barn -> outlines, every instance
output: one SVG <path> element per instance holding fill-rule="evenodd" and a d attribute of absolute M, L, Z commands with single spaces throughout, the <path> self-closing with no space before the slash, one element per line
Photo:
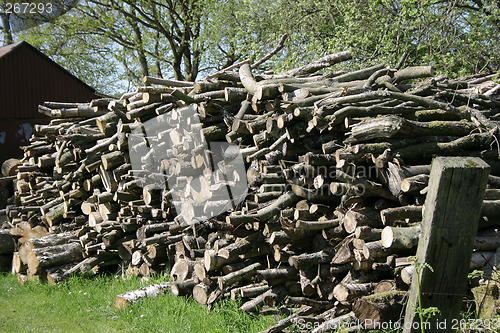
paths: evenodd
<path fill-rule="evenodd" d="M 33 125 L 47 123 L 51 120 L 38 112 L 37 106 L 45 101 L 62 102 L 87 102 L 99 96 L 94 89 L 73 75 L 27 42 L 22 41 L 17 43 L 6 46 L 0 48 L 0 164 L 7 159 L 12 157 L 19 158 L 24 155 L 19 147 L 27 144 L 32 132 Z"/>

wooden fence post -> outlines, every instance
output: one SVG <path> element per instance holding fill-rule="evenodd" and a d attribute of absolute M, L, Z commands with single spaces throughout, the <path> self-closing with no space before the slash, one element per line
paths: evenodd
<path fill-rule="evenodd" d="M 459 328 L 459 315 L 466 288 L 467 276 L 479 220 L 482 203 L 490 169 L 489 165 L 479 158 L 467 157 L 438 157 L 433 159 L 429 183 L 429 188 L 423 211 L 422 230 L 417 252 L 417 259 L 419 263 L 427 263 L 433 268 L 434 272 L 425 267 L 419 274 L 422 308 L 437 307 L 442 313 L 432 318 L 428 323 L 422 324 L 418 315 L 414 312 L 418 304 L 418 288 L 416 276 L 413 277 L 408 300 L 404 324 L 404 333 L 421 332 L 421 325 L 425 326 L 425 332 L 452 332 Z"/>

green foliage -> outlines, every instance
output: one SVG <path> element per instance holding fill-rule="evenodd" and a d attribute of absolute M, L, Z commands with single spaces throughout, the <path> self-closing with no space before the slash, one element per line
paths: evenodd
<path fill-rule="evenodd" d="M 421 296 L 420 279 L 420 274 L 424 269 L 428 269 L 432 272 L 434 272 L 433 268 L 427 263 L 423 262 L 419 262 L 417 257 L 411 257 L 415 270 L 414 276 L 416 280 L 416 283 L 418 287 L 418 305 L 415 311 L 419 316 L 421 324 L 421 332 L 424 333 L 425 331 L 425 326 L 423 323 L 427 322 L 433 317 L 440 314 L 440 310 L 436 307 L 430 307 L 424 308 L 422 304 Z"/>
<path fill-rule="evenodd" d="M 484 272 L 480 270 L 473 270 L 472 272 L 468 273 L 468 275 L 467 277 L 469 282 L 477 278 L 482 278 L 484 276 Z"/>
<path fill-rule="evenodd" d="M 35 28 L 16 35 L 15 39 L 25 39 L 32 43 L 88 83 L 106 92 L 129 89 L 137 84 L 143 75 L 163 76 L 191 80 L 247 58 L 255 60 L 272 50 L 282 34 L 287 33 L 289 37 L 283 50 L 263 65 L 261 69 L 285 70 L 308 62 L 329 53 L 350 50 L 355 57 L 350 61 L 337 65 L 337 69 L 351 70 L 379 63 L 391 66 L 434 65 L 438 74 L 447 74 L 453 77 L 484 71 L 497 71 L 500 64 L 500 8 L 497 1 L 441 0 L 403 0 L 399 1 L 379 0 L 273 0 L 198 0 L 157 2 L 153 0 L 84 0 L 74 9 L 44 26 Z"/>
<path fill-rule="evenodd" d="M 436 315 L 440 314 L 440 310 L 436 307 L 432 307 L 422 308 L 418 307 L 416 310 L 416 312 L 419 316 L 422 323 L 426 322 Z M 422 329 L 424 327 L 426 327 L 422 325 Z"/>
<path fill-rule="evenodd" d="M 272 47 L 282 33 L 290 35 L 286 46 L 279 56 L 272 59 L 267 65 L 279 71 L 300 65 L 326 54 L 348 49 L 355 55 L 354 60 L 341 65 L 346 69 L 355 69 L 382 62 L 395 67 L 401 58 L 405 58 L 404 66 L 428 64 L 434 65 L 438 72 L 458 76 L 495 68 L 500 62 L 499 26 L 494 18 L 499 6 L 491 1 L 482 2 L 482 8 L 472 6 L 466 1 L 404 0 L 399 2 L 380 0 L 344 0 L 332 2 L 327 0 L 309 1 L 302 0 L 296 1 L 287 0 L 273 1 L 262 0 L 256 1 L 237 0 L 228 2 L 216 2 L 210 7 L 219 19 L 208 23 L 202 37 L 212 41 L 223 41 L 223 43 L 213 43 L 209 59 L 216 60 L 228 54 L 237 59 L 256 57 Z"/>
<path fill-rule="evenodd" d="M 82 0 L 78 6 L 62 16 L 41 26 L 22 33 L 16 37 L 29 41 L 91 85 L 104 88 L 105 92 L 116 91 L 116 86 L 136 86 L 145 75 L 163 76 L 163 71 L 167 71 L 178 80 L 194 80 L 199 72 L 201 53 L 198 37 L 200 32 L 201 20 L 204 11 L 202 7 L 203 2 L 198 0 L 157 2 L 153 0 L 128 0 L 124 1 L 114 0 Z M 95 78 L 95 74 L 103 77 L 102 82 Z"/>
<path fill-rule="evenodd" d="M 111 276 L 102 276 L 90 277 L 77 276 L 55 286 L 41 283 L 28 283 L 24 286 L 19 284 L 14 275 L 0 275 L 0 331 L 5 332 L 162 332 L 221 332 L 258 332 L 272 325 L 276 319 L 269 317 L 253 317 L 240 310 L 236 302 L 226 301 L 215 305 L 213 312 L 208 312 L 207 307 L 196 303 L 192 298 L 177 297 L 170 293 L 151 299 L 144 299 L 124 310 L 114 311 L 114 299 L 117 294 L 143 287 L 139 278 L 125 280 Z M 154 283 L 168 279 L 163 276 L 157 276 L 147 283 Z"/>

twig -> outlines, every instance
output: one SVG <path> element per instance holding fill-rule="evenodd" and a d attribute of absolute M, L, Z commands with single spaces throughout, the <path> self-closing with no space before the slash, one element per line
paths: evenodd
<path fill-rule="evenodd" d="M 252 69 L 257 67 L 269 59 L 277 53 L 282 49 L 286 40 L 288 36 L 286 33 L 281 36 L 280 40 L 277 45 L 275 49 L 274 49 L 266 55 L 251 65 L 251 67 Z"/>
<path fill-rule="evenodd" d="M 204 81 L 209 80 L 217 77 L 221 74 L 227 71 L 240 67 L 245 64 L 250 63 L 251 59 L 247 59 L 240 62 L 234 64 L 230 66 L 220 70 L 206 77 L 201 81 Z"/>
<path fill-rule="evenodd" d="M 144 76 L 143 78 L 143 82 L 148 85 L 152 84 L 156 84 L 173 87 L 192 87 L 193 83 L 194 82 L 165 79 L 148 76 Z"/>

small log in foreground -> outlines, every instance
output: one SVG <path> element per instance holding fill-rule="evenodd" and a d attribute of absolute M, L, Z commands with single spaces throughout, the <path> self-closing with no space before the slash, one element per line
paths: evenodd
<path fill-rule="evenodd" d="M 160 283 L 151 285 L 135 290 L 124 293 L 116 296 L 115 301 L 115 309 L 119 310 L 127 308 L 129 305 L 134 303 L 145 297 L 156 297 L 162 293 L 166 293 L 170 288 L 170 283 L 166 282 L 162 282 Z"/>

